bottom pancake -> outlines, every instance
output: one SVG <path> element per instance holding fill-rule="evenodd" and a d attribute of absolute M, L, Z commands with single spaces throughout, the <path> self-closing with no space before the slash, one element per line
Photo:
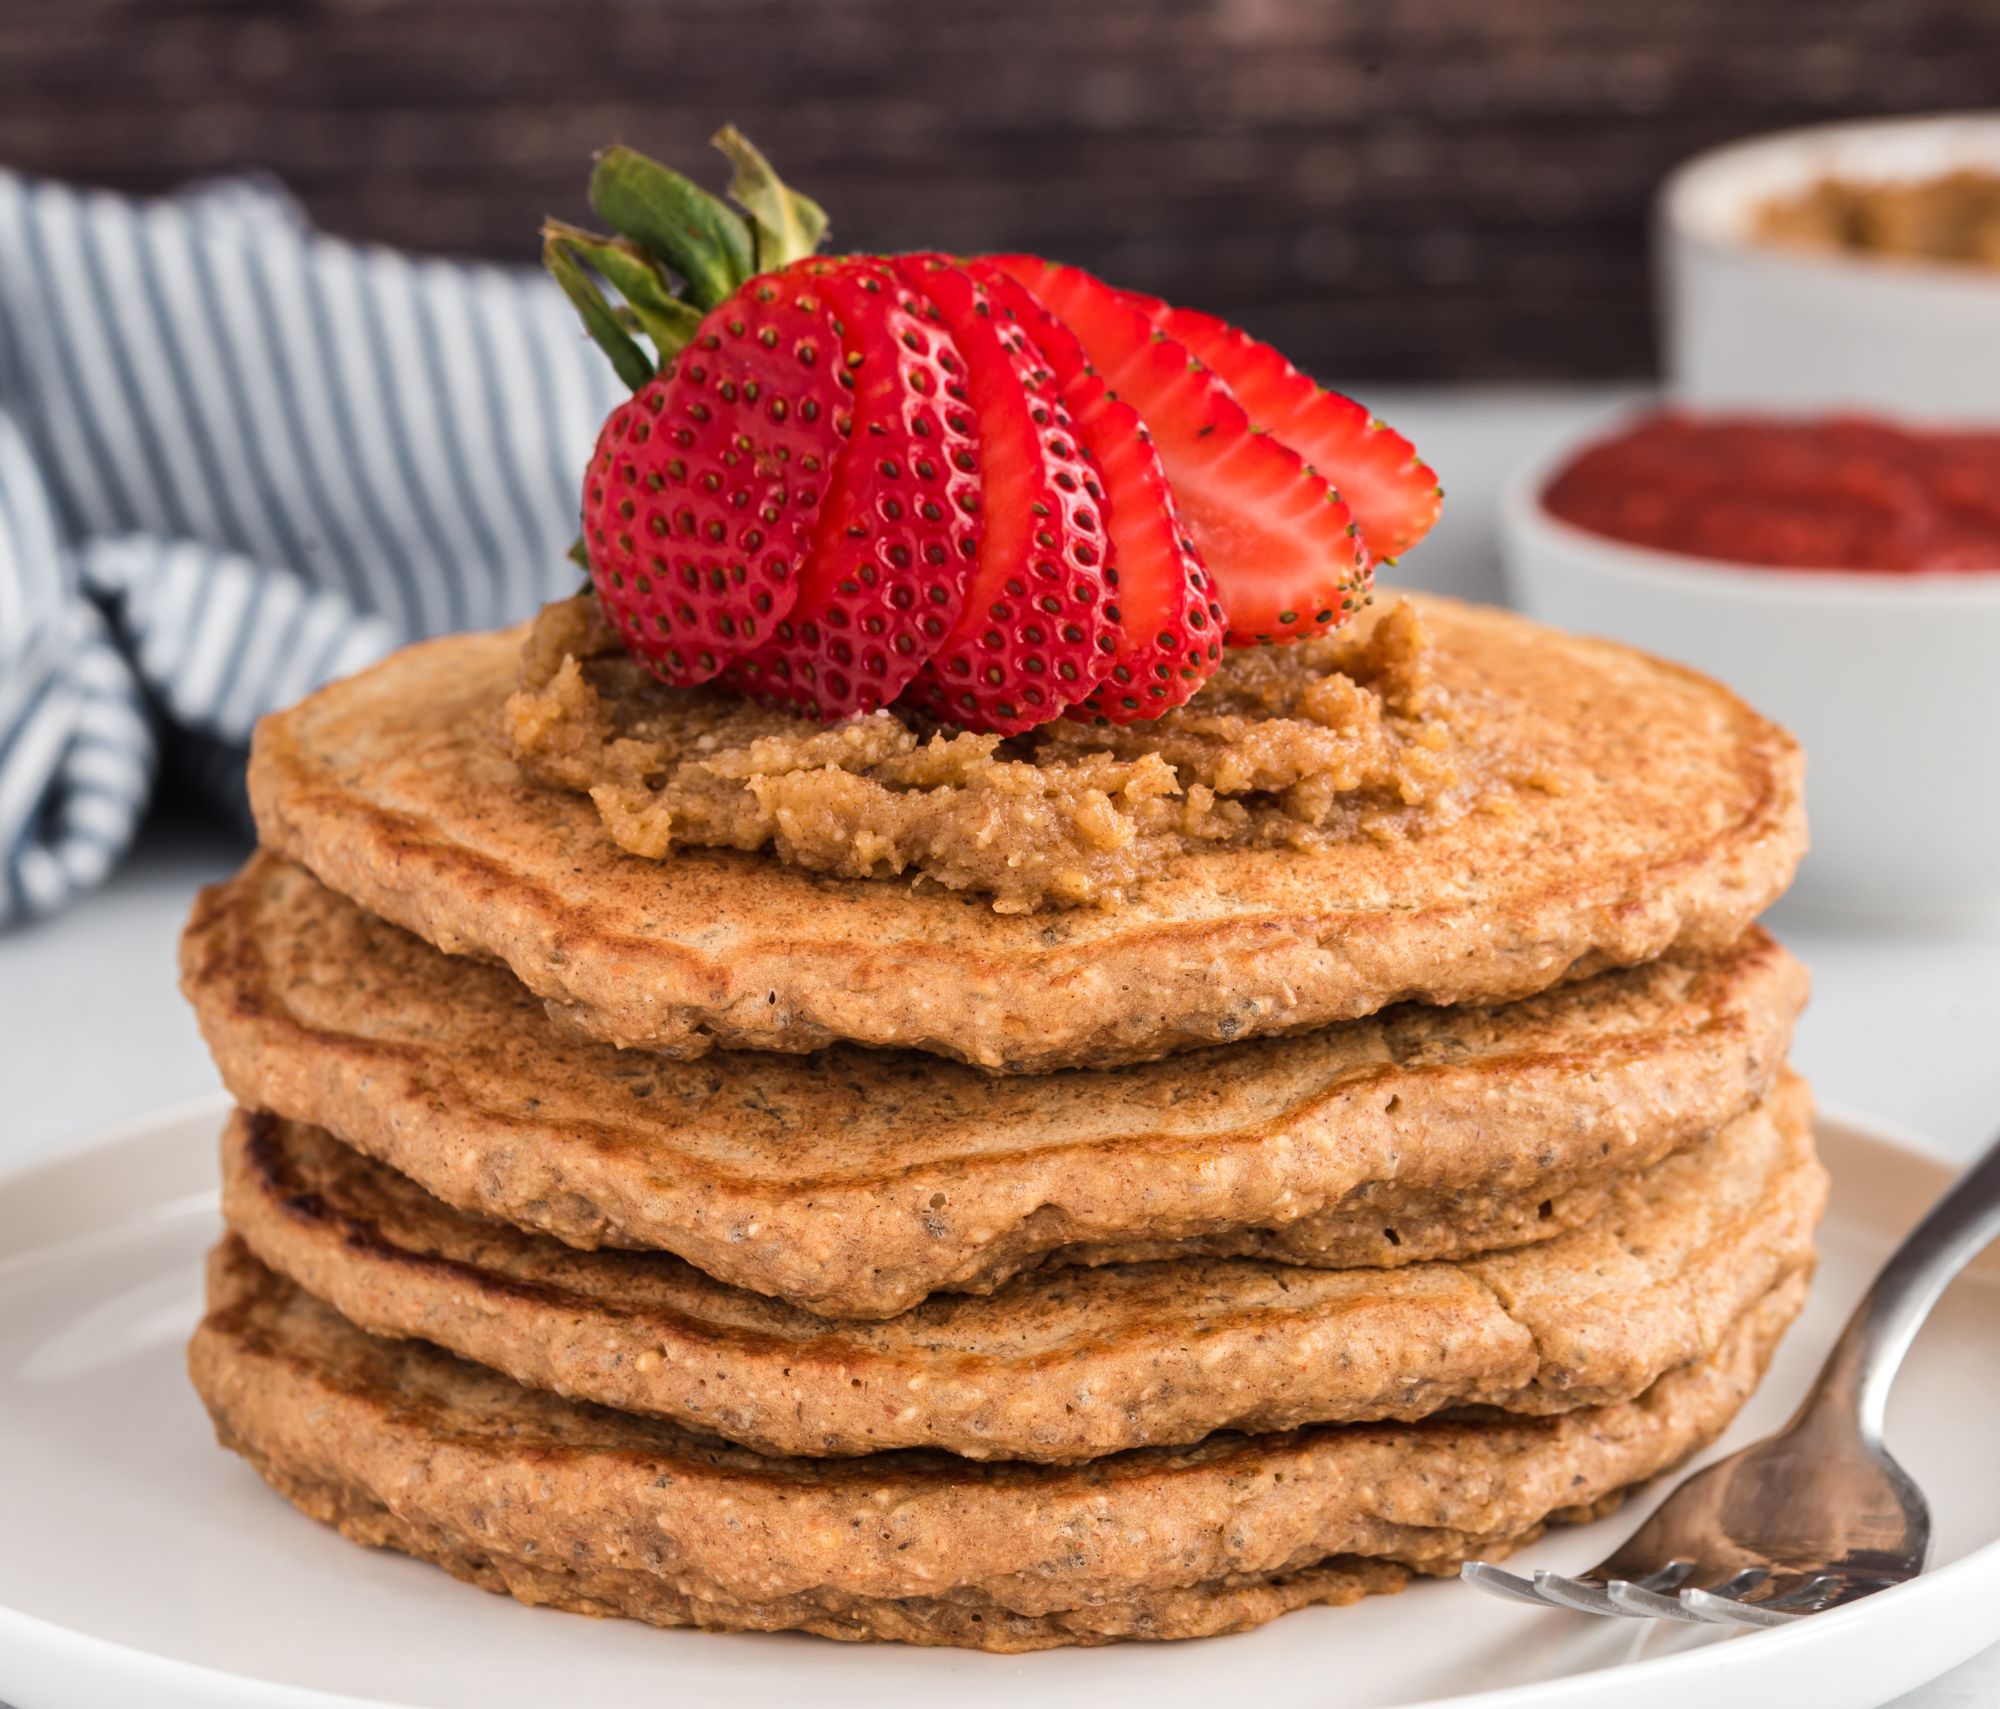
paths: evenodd
<path fill-rule="evenodd" d="M 1126 1638 L 1179 1638 L 1242 1629 L 1311 1602 L 1345 1602 L 1517 1546 L 1547 1524 L 1586 1516 L 1699 1449 L 1734 1417 L 1804 1298 L 1805 1276 L 1793 1275 L 1744 1316 L 1710 1358 L 1667 1374 L 1637 1399 L 1545 1417 L 1493 1416 L 1312 1428 L 1274 1436 L 1217 1435 L 1190 1448 L 1137 1450 L 1074 1466 L 984 1463 L 918 1450 L 836 1461 L 764 1456 L 697 1437 L 678 1427 L 540 1393 L 418 1342 L 373 1339 L 262 1265 L 233 1237 L 211 1259 L 210 1308 L 190 1347 L 190 1371 L 223 1440 L 306 1512 L 364 1543 L 398 1548 L 521 1601 L 676 1626 L 808 1632 L 1013 1651 Z"/>

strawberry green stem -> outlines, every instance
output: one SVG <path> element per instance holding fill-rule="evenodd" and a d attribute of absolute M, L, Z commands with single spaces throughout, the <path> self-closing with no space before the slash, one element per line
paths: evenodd
<path fill-rule="evenodd" d="M 629 148 L 612 147 L 598 155 L 590 186 L 591 204 L 619 235 L 608 238 L 553 219 L 544 224 L 544 262 L 574 304 L 590 337 L 606 352 L 619 376 L 636 391 L 689 342 L 706 312 L 735 293 L 748 279 L 813 254 L 827 228 L 827 216 L 817 203 L 786 186 L 764 156 L 734 126 L 725 126 L 713 140 L 736 169 L 729 190 L 749 219 L 671 169 Z M 600 278 L 623 300 L 613 304 L 598 289 Z M 650 356 L 635 334 L 643 335 L 655 348 Z"/>
<path fill-rule="evenodd" d="M 654 362 L 621 323 L 616 313 L 562 242 L 552 236 L 545 240 L 543 257 L 545 265 L 577 309 L 589 335 L 605 353 L 622 381 L 636 391 L 654 376 Z"/>
<path fill-rule="evenodd" d="M 589 187 L 592 207 L 613 229 L 674 270 L 686 282 L 688 298 L 701 310 L 712 308 L 733 293 L 753 273 L 752 242 L 744 220 L 725 204 L 669 168 L 629 148 L 612 147 L 599 154 Z"/>
<path fill-rule="evenodd" d="M 629 308 L 639 328 L 653 343 L 658 361 L 663 363 L 687 343 L 700 323 L 700 311 L 675 297 L 663 271 L 646 255 L 627 240 L 607 239 L 552 219 L 543 228 L 545 241 L 559 245 L 574 260 L 592 268 L 616 289 Z"/>
<path fill-rule="evenodd" d="M 816 202 L 785 185 L 767 160 L 734 125 L 725 125 L 711 140 L 737 170 L 727 190 L 730 197 L 749 214 L 754 246 L 754 273 L 766 272 L 814 254 L 827 230 L 828 216 Z"/>

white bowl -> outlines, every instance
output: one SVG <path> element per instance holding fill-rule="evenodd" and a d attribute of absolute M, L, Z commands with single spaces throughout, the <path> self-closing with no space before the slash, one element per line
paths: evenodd
<path fill-rule="evenodd" d="M 1805 748 L 1812 846 L 1793 894 L 1802 906 L 1858 921 L 1953 923 L 2000 916 L 2000 572 L 1909 575 L 1779 569 L 1725 563 L 1628 546 L 1553 517 L 1541 501 L 1548 479 L 1602 428 L 1519 471 L 1502 498 L 1502 552 L 1513 602 L 1533 617 L 1561 628 L 1620 640 L 1709 674 L 1792 731 Z"/>
<path fill-rule="evenodd" d="M 2000 113 L 1947 115 L 1833 125 L 1770 135 L 1700 155 L 1669 176 L 1657 209 L 1664 347 L 1669 386 L 1680 400 L 1702 407 L 1770 407 L 1789 410 L 1859 407 L 1926 421 L 2000 421 L 2000 268 L 1790 248 L 1754 236 L 1754 214 L 1769 199 L 1798 192 L 1829 176 L 1876 180 L 1926 179 L 1962 166 L 2000 171 Z"/>

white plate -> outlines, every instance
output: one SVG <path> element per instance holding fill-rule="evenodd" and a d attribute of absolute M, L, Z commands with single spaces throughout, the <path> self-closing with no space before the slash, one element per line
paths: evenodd
<path fill-rule="evenodd" d="M 1948 1669 L 2000 1637 L 2000 1475 L 1991 1422 L 2000 1412 L 2000 1263 L 1961 1280 L 1924 1333 L 1894 1398 L 1891 1438 L 1938 1513 L 1937 1568 L 1915 1583 L 1781 1631 L 1739 1634 L 1515 1608 L 1448 1581 L 1345 1609 L 1307 1609 L 1249 1634 L 1182 1645 L 1129 1645 L 1010 1658 L 771 1636 L 668 1632 L 517 1607 L 412 1561 L 358 1549 L 296 1514 L 214 1441 L 182 1371 L 181 1345 L 198 1314 L 200 1256 L 216 1230 L 213 1153 L 220 1106 L 183 1111 L 0 1183 L 0 1699 L 20 1709 L 293 1709 L 390 1704 L 435 1709 L 536 1709 L 635 1704 L 1060 1706 L 1143 1700 L 1151 1709 L 1248 1701 L 1358 1709 L 1451 1702 L 1465 1709 L 1549 1709 L 1615 1699 L 1623 1709 L 1764 1709 L 1774 1701 L 1867 1709 Z M 1948 1177 L 1944 1167 L 1857 1123 L 1823 1122 L 1822 1144 L 1836 1184 L 1815 1300 L 1726 1446 L 1767 1432 L 1792 1406 L 1866 1276 Z M 1635 1523 L 1630 1514 L 1551 1537 L 1518 1559 L 1566 1571 L 1588 1567 Z"/>

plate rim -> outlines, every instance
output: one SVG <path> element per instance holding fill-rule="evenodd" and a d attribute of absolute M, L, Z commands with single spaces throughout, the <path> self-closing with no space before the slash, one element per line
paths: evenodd
<path fill-rule="evenodd" d="M 1801 1651 L 1816 1650 L 1882 1623 L 1886 1611 L 1979 1599 L 1986 1579 L 2000 1589 L 2000 1535 L 1950 1563 L 1862 1602 L 1780 1630 L 1750 1633 L 1676 1653 L 1613 1662 L 1552 1680 L 1530 1681 L 1467 1694 L 1411 1700 L 1396 1709 L 1555 1709 L 1589 1702 L 1614 1679 L 1656 1692 L 1694 1684 L 1719 1671 L 1738 1671 L 1746 1654 L 1743 1638 L 1755 1638 L 1755 1656 L 1777 1667 Z M 175 1657 L 0 1604 L 0 1654 L 20 1655 L 22 1644 L 40 1644 L 46 1661 L 38 1673 L 87 1668 L 106 1686 L 173 1686 L 177 1701 L 218 1706 L 257 1705 L 259 1709 L 426 1709 L 411 1699 L 355 1696 L 238 1673 Z M 0 1196 L 8 1196 L 47 1177 L 90 1166 L 101 1153 L 204 1118 L 220 1118 L 233 1105 L 228 1093 L 206 1093 L 100 1127 L 0 1171 Z M 1815 1111 L 1816 1130 L 1839 1129 L 1846 1140 L 1901 1153 L 1947 1180 L 1957 1173 L 1957 1163 L 1931 1142 L 1897 1125 L 1829 1104 Z M 1895 1689 L 1906 1689 L 1938 1677 L 2000 1641 L 2000 1615 L 1987 1631 L 1954 1632 L 1949 1655 L 1931 1645 L 1922 1672 Z M 8 1257 L 30 1262 L 48 1247 L 32 1246 Z"/>

